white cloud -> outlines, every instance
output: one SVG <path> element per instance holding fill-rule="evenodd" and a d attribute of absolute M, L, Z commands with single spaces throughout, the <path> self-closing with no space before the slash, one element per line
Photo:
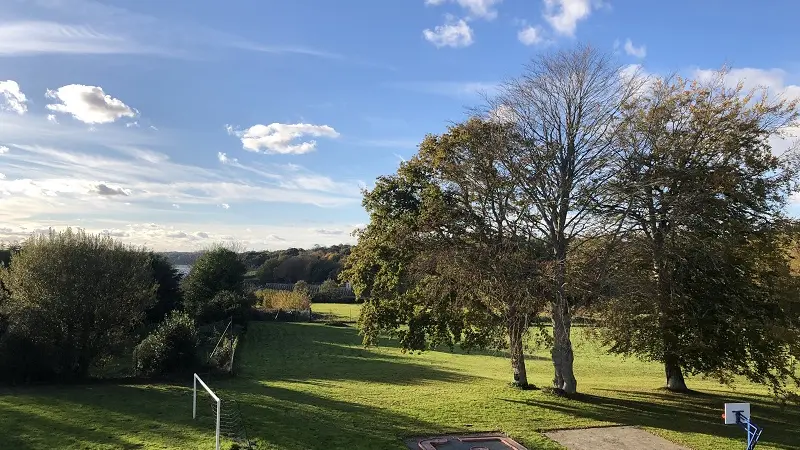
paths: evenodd
<path fill-rule="evenodd" d="M 304 123 L 290 124 L 272 123 L 268 125 L 257 124 L 243 131 L 235 130 L 231 125 L 225 125 L 228 133 L 239 137 L 244 149 L 256 152 L 263 152 L 269 154 L 304 154 L 316 150 L 317 140 L 304 140 L 309 137 L 317 137 L 336 138 L 341 135 L 333 128 L 327 125 L 316 125 Z"/>
<path fill-rule="evenodd" d="M 69 54 L 124 54 L 147 53 L 161 53 L 158 49 L 140 45 L 121 36 L 98 31 L 92 27 L 83 25 L 76 25 L 45 21 L 31 20 L 27 21 L 7 22 L 0 24 L 0 56 L 7 56 L 64 53 Z"/>
<path fill-rule="evenodd" d="M 5 174 L 1 173 L 0 174 L 0 180 L 2 180 L 6 178 Z"/>
<path fill-rule="evenodd" d="M 637 58 L 645 58 L 647 54 L 646 47 L 645 45 L 641 45 L 636 47 L 630 39 L 626 39 L 624 46 L 624 49 L 627 55 L 633 56 Z"/>
<path fill-rule="evenodd" d="M 94 187 L 93 192 L 99 195 L 104 196 L 129 196 L 131 191 L 118 187 L 111 187 L 103 183 L 101 183 Z"/>
<path fill-rule="evenodd" d="M 347 237 L 317 236 L 307 232 L 307 226 L 292 224 L 282 227 L 266 225 L 268 219 L 241 214 L 273 210 L 276 204 L 301 204 L 319 208 L 321 216 L 359 214 L 360 193 L 357 180 L 335 180 L 297 165 L 255 162 L 245 165 L 238 162 L 215 168 L 207 168 L 173 160 L 163 152 L 180 148 L 186 138 L 169 129 L 156 134 L 144 128 L 100 127 L 89 133 L 84 124 L 77 121 L 66 121 L 57 127 L 48 123 L 45 115 L 0 112 L 0 142 L 12 148 L 0 158 L 0 169 L 7 178 L 0 180 L 0 224 L 14 232 L 0 234 L 0 240 L 25 238 L 32 230 L 80 225 L 95 234 L 103 230 L 123 229 L 130 234 L 124 241 L 164 249 L 185 249 L 202 248 L 226 235 L 250 242 L 253 247 L 272 248 L 285 246 L 308 247 L 316 243 L 329 245 L 345 241 Z M 142 221 L 141 216 L 160 223 L 167 231 L 149 234 L 129 230 L 125 225 Z M 221 203 L 238 206 L 225 212 L 237 216 L 233 221 L 219 222 Z M 165 233 L 180 230 L 196 238 L 169 239 Z M 280 242 L 264 240 L 271 233 L 287 240 Z M 208 233 L 208 239 L 197 236 L 196 232 Z M 180 210 L 171 209 L 173 204 L 181 205 Z M 334 223 L 331 228 L 343 228 Z"/>
<path fill-rule="evenodd" d="M 128 237 L 131 235 L 127 231 L 119 229 L 104 229 L 99 233 L 106 236 L 115 237 Z"/>
<path fill-rule="evenodd" d="M 424 29 L 423 34 L 424 38 L 438 48 L 446 47 L 461 48 L 472 45 L 474 41 L 473 35 L 473 31 L 466 21 L 462 19 L 455 20 L 454 18 L 448 17 L 443 25 L 436 26 L 433 30 L 429 29 Z"/>
<path fill-rule="evenodd" d="M 0 155 L 2 155 L 7 153 L 10 151 L 9 147 L 5 146 L 0 146 Z"/>
<path fill-rule="evenodd" d="M 518 40 L 525 45 L 534 45 L 543 42 L 543 38 L 541 28 L 532 26 L 528 26 L 518 32 Z"/>
<path fill-rule="evenodd" d="M 56 116 L 53 114 L 48 114 L 47 116 L 47 120 L 52 123 L 57 124 L 59 123 Z"/>
<path fill-rule="evenodd" d="M 595 0 L 544 0 L 545 10 L 543 16 L 556 33 L 567 36 L 574 36 L 578 22 L 587 19 L 595 7 L 599 6 L 599 2 Z"/>
<path fill-rule="evenodd" d="M 327 235 L 332 236 L 343 235 L 347 233 L 343 230 L 337 229 L 314 229 L 313 232 L 320 235 Z"/>
<path fill-rule="evenodd" d="M 221 205 L 220 203 L 220 207 L 221 207 L 226 210 L 230 208 L 230 205 L 226 203 L 222 203 Z"/>
<path fill-rule="evenodd" d="M 230 158 L 226 155 L 227 154 L 222 152 L 218 152 L 218 159 L 220 163 L 225 164 L 234 164 L 238 163 L 238 159 L 234 158 Z"/>
<path fill-rule="evenodd" d="M 749 90 L 759 88 L 766 88 L 769 94 L 773 96 L 779 96 L 788 100 L 800 99 L 800 85 L 792 85 L 787 82 L 788 74 L 782 69 L 733 68 L 731 68 L 726 74 L 724 78 L 724 83 L 729 87 L 734 87 L 741 81 L 745 90 Z M 709 81 L 717 72 L 717 70 L 709 69 L 699 69 L 694 71 L 694 76 L 702 81 Z"/>
<path fill-rule="evenodd" d="M 87 124 L 101 124 L 110 123 L 124 117 L 134 117 L 138 115 L 137 111 L 125 104 L 120 100 L 107 95 L 101 87 L 74 84 L 61 87 L 55 90 L 48 90 L 46 96 L 62 103 L 48 104 L 47 108 L 53 111 L 70 114 L 76 119 Z"/>
<path fill-rule="evenodd" d="M 436 6 L 441 5 L 449 1 L 453 3 L 457 3 L 460 7 L 466 9 L 470 17 L 491 20 L 495 19 L 498 13 L 497 12 L 496 5 L 500 4 L 504 0 L 425 0 L 426 5 Z"/>
<path fill-rule="evenodd" d="M 180 205 L 178 204 L 172 204 L 172 207 L 176 209 L 180 209 Z"/>
<path fill-rule="evenodd" d="M 774 99 L 784 99 L 789 101 L 800 100 L 800 85 L 790 84 L 787 79 L 789 75 L 783 69 L 731 68 L 725 75 L 723 82 L 729 88 L 735 87 L 741 82 L 745 91 L 756 89 L 766 89 L 768 95 Z M 774 135 L 769 138 L 769 143 L 774 154 L 780 155 L 790 150 L 800 149 L 800 126 L 782 128 L 782 135 Z M 718 71 L 710 69 L 699 69 L 694 71 L 694 76 L 701 81 L 709 81 Z"/>
<path fill-rule="evenodd" d="M 27 99 L 24 93 L 20 89 L 19 84 L 13 80 L 8 80 L 4 81 L 0 81 L 0 110 L 4 109 L 9 110 L 21 115 L 27 113 Z M 0 35 L 0 42 L 2 41 L 2 37 Z"/>

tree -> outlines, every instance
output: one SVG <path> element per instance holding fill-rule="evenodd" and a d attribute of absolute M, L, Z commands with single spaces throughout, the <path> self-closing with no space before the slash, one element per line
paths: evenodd
<path fill-rule="evenodd" d="M 244 279 L 247 269 L 237 253 L 227 248 L 221 246 L 217 246 L 202 254 L 197 260 L 191 271 L 184 279 L 182 283 L 182 289 L 184 293 L 184 309 L 202 323 L 209 320 L 220 319 L 213 317 L 211 311 L 216 309 L 213 303 L 215 296 L 222 291 L 228 291 L 240 294 L 244 292 Z"/>
<path fill-rule="evenodd" d="M 151 263 L 151 267 L 155 283 L 159 286 L 156 295 L 156 304 L 146 312 L 146 320 L 151 323 L 158 323 L 168 314 L 173 311 L 182 307 L 182 293 L 180 287 L 182 276 L 165 255 L 150 253 Z"/>
<path fill-rule="evenodd" d="M 336 302 L 342 299 L 341 293 L 339 285 L 332 279 L 326 279 L 321 285 L 319 289 L 318 295 L 323 302 Z"/>
<path fill-rule="evenodd" d="M 744 92 L 741 84 L 731 89 L 724 84 L 725 72 L 719 72 L 710 81 L 690 82 L 679 77 L 653 80 L 643 94 L 625 105 L 620 145 L 624 153 L 611 187 L 608 209 L 613 215 L 623 213 L 633 230 L 619 250 L 625 266 L 617 265 L 616 292 L 603 310 L 606 338 L 614 352 L 634 355 L 664 363 L 667 389 L 686 390 L 684 372 L 710 374 L 725 382 L 732 375 L 743 375 L 754 381 L 770 383 L 778 391 L 787 378 L 797 379 L 790 359 L 800 351 L 800 318 L 796 284 L 786 250 L 791 235 L 783 212 L 789 196 L 796 189 L 797 159 L 795 152 L 775 156 L 768 142 L 783 128 L 797 122 L 797 102 L 773 101 L 763 91 Z"/>
<path fill-rule="evenodd" d="M 153 281 L 149 255 L 144 251 L 115 242 L 113 238 L 68 230 L 33 236 L 24 241 L 19 251 L 11 260 L 9 267 L 0 269 L 0 278 L 9 294 L 1 305 L 7 324 L 0 352 L 5 360 L 3 366 L 14 372 L 5 374 L 17 378 L 85 378 L 90 368 L 112 355 L 127 342 L 155 300 L 156 287 Z"/>
<path fill-rule="evenodd" d="M 578 389 L 573 369 L 574 355 L 570 336 L 573 308 L 566 283 L 568 254 L 576 239 L 583 241 L 592 234 L 603 234 L 602 227 L 606 224 L 592 211 L 598 197 L 602 197 L 606 182 L 613 173 L 610 164 L 617 154 L 615 135 L 621 105 L 637 91 L 637 77 L 622 77 L 622 71 L 605 55 L 588 46 L 543 55 L 531 61 L 523 75 L 502 85 L 498 97 L 490 101 L 492 116 L 497 120 L 512 124 L 514 132 L 519 135 L 518 142 L 504 158 L 504 165 L 508 168 L 538 219 L 534 224 L 538 233 L 536 237 L 548 250 L 553 269 L 551 308 L 554 339 L 552 358 L 554 366 L 554 388 L 573 394 Z"/>
<path fill-rule="evenodd" d="M 359 322 L 366 343 L 373 343 L 379 332 L 397 332 L 402 348 L 421 351 L 442 344 L 466 347 L 509 346 L 515 383 L 523 387 L 528 385 L 523 349 L 523 338 L 533 317 L 542 309 L 544 298 L 542 283 L 545 265 L 530 256 L 542 252 L 528 236 L 530 222 L 525 205 L 519 205 L 518 191 L 497 155 L 512 143 L 514 136 L 506 125 L 476 118 L 450 128 L 443 136 L 428 136 L 420 146 L 419 154 L 403 165 L 396 175 L 379 178 L 374 189 L 366 193 L 363 204 L 370 214 L 370 224 L 358 235 L 359 241 L 347 260 L 341 278 L 351 282 L 356 293 L 364 302 Z"/>

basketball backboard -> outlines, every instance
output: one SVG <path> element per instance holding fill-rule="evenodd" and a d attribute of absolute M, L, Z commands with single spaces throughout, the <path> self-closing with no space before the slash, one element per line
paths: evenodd
<path fill-rule="evenodd" d="M 745 417 L 749 420 L 750 418 L 750 403 L 725 403 L 724 408 L 724 414 L 723 416 L 725 424 L 737 424 L 736 412 L 739 411 Z"/>

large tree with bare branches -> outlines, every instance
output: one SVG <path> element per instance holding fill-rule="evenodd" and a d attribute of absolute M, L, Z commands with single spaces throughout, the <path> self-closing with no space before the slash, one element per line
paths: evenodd
<path fill-rule="evenodd" d="M 578 388 L 573 369 L 573 351 L 570 336 L 572 309 L 567 283 L 567 259 L 571 246 L 576 245 L 578 238 L 605 233 L 608 221 L 596 214 L 594 207 L 605 192 L 607 181 L 613 175 L 611 161 L 618 158 L 619 150 L 614 135 L 619 124 L 620 108 L 641 86 L 637 77 L 625 77 L 608 56 L 587 46 L 541 55 L 528 64 L 523 75 L 504 83 L 497 97 L 489 102 L 493 116 L 500 121 L 511 123 L 519 139 L 504 155 L 504 161 L 528 205 L 537 219 L 534 223 L 537 233 L 532 237 L 545 245 L 554 266 L 551 290 L 551 306 L 554 341 L 552 356 L 554 367 L 554 388 L 572 394 Z"/>

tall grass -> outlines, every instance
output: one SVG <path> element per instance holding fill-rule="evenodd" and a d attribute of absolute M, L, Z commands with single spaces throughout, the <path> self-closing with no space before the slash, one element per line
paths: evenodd
<path fill-rule="evenodd" d="M 255 294 L 258 299 L 258 306 L 263 309 L 268 310 L 280 310 L 284 311 L 299 310 L 308 310 L 310 307 L 311 299 L 307 293 L 290 291 L 267 289 L 263 289 L 255 292 Z"/>

